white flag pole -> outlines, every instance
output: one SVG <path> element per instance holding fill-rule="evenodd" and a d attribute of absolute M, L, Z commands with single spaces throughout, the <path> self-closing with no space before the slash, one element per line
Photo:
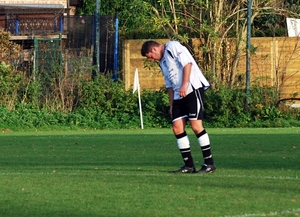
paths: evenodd
<path fill-rule="evenodd" d="M 143 122 L 142 107 L 141 103 L 140 88 L 140 84 L 138 84 L 138 95 L 139 103 L 140 117 L 141 125 L 141 129 L 144 129 Z"/>
<path fill-rule="evenodd" d="M 138 93 L 139 108 L 140 114 L 141 128 L 144 129 L 143 122 L 142 108 L 141 101 L 140 90 L 140 86 L 138 74 L 138 69 L 136 68 L 134 79 L 133 92 L 134 93 L 137 89 Z"/>

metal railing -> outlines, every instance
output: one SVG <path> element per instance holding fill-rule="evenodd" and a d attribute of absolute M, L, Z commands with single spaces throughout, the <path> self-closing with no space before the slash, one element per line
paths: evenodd
<path fill-rule="evenodd" d="M 48 18 L 41 18 L 37 17 L 29 18 L 31 17 L 27 17 L 25 18 L 14 18 L 6 19 L 6 30 L 10 32 L 13 35 L 30 35 L 47 34 L 52 33 L 63 32 L 63 19 L 62 17 Z"/>

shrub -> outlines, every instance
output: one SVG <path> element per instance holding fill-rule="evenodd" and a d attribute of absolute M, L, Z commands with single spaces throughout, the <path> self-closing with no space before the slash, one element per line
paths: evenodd
<path fill-rule="evenodd" d="M 140 121 L 139 106 L 137 93 L 132 93 L 131 89 L 125 92 L 122 80 L 113 81 L 110 74 L 101 73 L 92 80 L 81 70 L 74 74 L 66 73 L 62 74 L 60 70 L 52 71 L 51 78 L 48 82 L 39 75 L 29 78 L 5 63 L 0 63 L 0 128 L 5 129 L 23 130 L 23 129 L 88 128 L 100 129 L 111 128 L 117 129 L 126 128 L 140 128 Z M 204 122 L 206 127 L 285 127 L 300 126 L 300 111 L 282 104 L 277 105 L 279 101 L 275 90 L 271 87 L 252 86 L 248 97 L 250 102 L 249 106 L 245 110 L 245 103 L 246 95 L 244 89 L 238 88 L 243 85 L 236 85 L 235 89 L 230 89 L 225 86 L 221 86 L 209 89 L 205 93 L 205 118 Z M 150 128 L 163 128 L 172 126 L 169 111 L 169 102 L 167 90 L 163 88 L 157 91 L 142 90 L 141 97 L 144 126 Z"/>
<path fill-rule="evenodd" d="M 250 103 L 247 110 L 245 107 L 245 103 L 246 95 L 244 89 L 229 89 L 224 86 L 222 86 L 217 89 L 206 91 L 205 119 L 208 126 L 215 127 L 285 127 L 298 126 L 299 116 L 300 112 L 299 109 L 288 108 L 287 106 L 276 106 L 279 99 L 275 90 L 271 87 L 263 87 L 255 86 L 251 87 L 249 98 Z"/>

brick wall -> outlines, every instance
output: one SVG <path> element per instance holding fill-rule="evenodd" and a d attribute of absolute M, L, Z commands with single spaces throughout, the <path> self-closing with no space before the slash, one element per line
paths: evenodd
<path fill-rule="evenodd" d="M 68 0 L 0 0 L 0 4 L 60 4 L 64 6 L 64 8 L 67 8 L 67 4 Z"/>

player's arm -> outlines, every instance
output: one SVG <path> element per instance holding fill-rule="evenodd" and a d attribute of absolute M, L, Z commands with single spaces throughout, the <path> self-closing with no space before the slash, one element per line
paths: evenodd
<path fill-rule="evenodd" d="M 192 63 L 190 63 L 186 64 L 183 68 L 183 73 L 182 82 L 181 86 L 179 90 L 179 94 L 181 97 L 185 97 L 187 94 L 187 90 L 190 78 L 191 71 L 192 65 Z"/>
<path fill-rule="evenodd" d="M 173 102 L 174 96 L 174 92 L 172 88 L 167 88 L 168 93 L 169 97 L 170 107 L 170 111 L 169 111 L 171 116 L 172 116 L 172 112 Z"/>

